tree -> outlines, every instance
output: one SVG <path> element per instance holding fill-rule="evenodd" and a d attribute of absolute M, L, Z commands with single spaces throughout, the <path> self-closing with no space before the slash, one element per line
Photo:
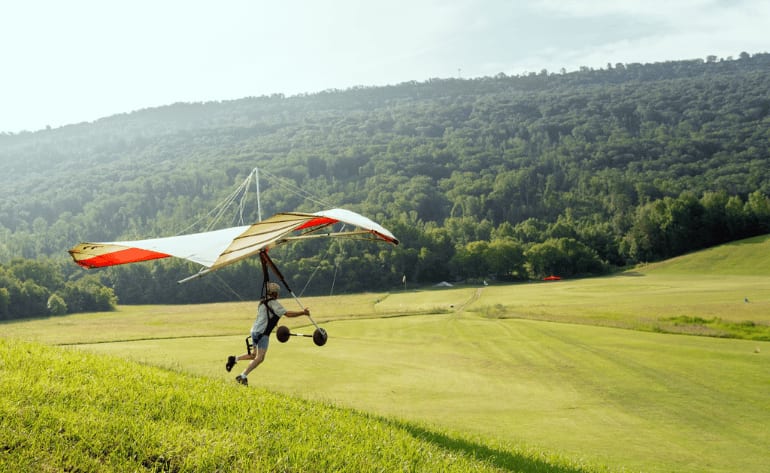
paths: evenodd
<path fill-rule="evenodd" d="M 40 259 L 36 260 L 24 259 L 14 259 L 8 266 L 9 271 L 20 281 L 31 280 L 37 284 L 50 290 L 54 291 L 62 287 L 64 283 L 63 277 L 60 270 L 55 263 L 48 259 Z"/>
<path fill-rule="evenodd" d="M 595 251 L 572 238 L 560 238 L 558 239 L 549 239 L 542 243 L 534 245 L 526 251 L 527 263 L 531 276 L 539 279 L 550 274 L 565 276 L 592 274 L 599 274 L 605 271 L 604 263 L 599 258 Z"/>
<path fill-rule="evenodd" d="M 484 255 L 485 260 L 489 271 L 495 278 L 502 280 L 526 279 L 527 274 L 524 263 L 525 263 L 524 252 L 522 245 L 511 238 L 506 238 L 492 240 L 488 246 Z"/>
<path fill-rule="evenodd" d="M 9 290 L 5 287 L 0 287 L 0 320 L 4 320 L 9 318 L 9 308 L 11 301 Z"/>
<path fill-rule="evenodd" d="M 668 214 L 666 203 L 660 199 L 637 208 L 632 227 L 624 237 L 621 244 L 621 253 L 632 263 L 654 261 L 663 257 L 666 252 L 667 242 L 664 228 L 669 225 L 670 214 Z"/>
<path fill-rule="evenodd" d="M 420 268 L 420 280 L 427 282 L 438 282 L 444 280 L 449 279 L 451 275 L 450 262 L 454 256 L 455 250 L 452 240 L 448 232 L 442 228 L 430 228 L 425 231 L 419 255 L 418 263 Z"/>
<path fill-rule="evenodd" d="M 750 236 L 757 235 L 770 232 L 770 199 L 758 191 L 749 194 L 744 211 L 749 227 L 747 231 Z"/>
<path fill-rule="evenodd" d="M 51 315 L 57 316 L 67 314 L 67 306 L 63 299 L 57 294 L 52 294 L 49 298 L 47 302 L 47 307 Z"/>
<path fill-rule="evenodd" d="M 84 312 L 107 311 L 114 310 L 117 303 L 117 299 L 112 289 L 105 287 L 94 277 L 85 277 L 75 282 L 66 284 L 60 295 L 70 312 Z"/>
<path fill-rule="evenodd" d="M 489 247 L 489 243 L 485 241 L 472 241 L 457 250 L 451 263 L 454 271 L 460 278 L 479 278 L 486 277 L 489 273 L 487 253 Z"/>
<path fill-rule="evenodd" d="M 32 279 L 27 279 L 22 284 L 19 304 L 16 304 L 22 316 L 42 316 L 48 313 L 46 305 L 50 292 L 45 288 L 37 284 Z"/>

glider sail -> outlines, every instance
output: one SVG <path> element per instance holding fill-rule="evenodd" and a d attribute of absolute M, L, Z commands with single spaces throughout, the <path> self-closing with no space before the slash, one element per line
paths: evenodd
<path fill-rule="evenodd" d="M 170 257 L 183 258 L 206 267 L 206 272 L 218 269 L 260 252 L 293 240 L 325 236 L 336 237 L 362 237 L 397 245 L 398 241 L 391 232 L 366 217 L 351 211 L 338 208 L 314 213 L 279 213 L 259 223 L 194 234 L 142 240 L 95 243 L 80 243 L 68 251 L 76 263 L 87 268 L 96 268 Z M 320 233 L 338 222 L 355 227 L 352 231 Z"/>

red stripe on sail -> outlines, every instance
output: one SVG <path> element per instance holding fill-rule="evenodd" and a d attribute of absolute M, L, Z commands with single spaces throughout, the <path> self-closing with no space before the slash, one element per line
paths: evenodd
<path fill-rule="evenodd" d="M 296 229 L 301 231 L 302 229 L 325 225 L 333 224 L 338 222 L 338 220 L 327 217 L 317 217 L 319 218 L 314 218 L 303 224 Z"/>
<path fill-rule="evenodd" d="M 85 259 L 77 260 L 77 264 L 89 268 L 97 268 L 143 261 L 165 258 L 171 256 L 167 254 L 136 248 L 130 248 L 100 255 Z"/>

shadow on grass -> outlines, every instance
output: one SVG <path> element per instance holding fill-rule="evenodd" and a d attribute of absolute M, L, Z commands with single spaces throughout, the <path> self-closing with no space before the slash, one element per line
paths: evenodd
<path fill-rule="evenodd" d="M 460 438 L 453 437 L 412 424 L 391 420 L 382 420 L 404 430 L 417 438 L 431 443 L 446 450 L 484 462 L 494 467 L 513 472 L 574 473 L 587 473 L 593 471 L 561 464 L 556 460 L 552 462 L 521 453 L 501 450 Z"/>

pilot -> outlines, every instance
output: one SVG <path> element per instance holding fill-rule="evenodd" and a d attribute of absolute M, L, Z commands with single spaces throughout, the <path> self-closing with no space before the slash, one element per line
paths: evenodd
<path fill-rule="evenodd" d="M 251 330 L 251 339 L 254 350 L 249 347 L 247 353 L 237 356 L 233 355 L 229 356 L 226 365 L 226 369 L 229 373 L 238 361 L 251 360 L 248 366 L 236 378 L 236 382 L 248 386 L 248 375 L 264 361 L 269 343 L 269 336 L 282 316 L 291 317 L 297 317 L 310 314 L 309 308 L 305 308 L 301 311 L 287 311 L 278 300 L 280 289 L 279 284 L 272 282 L 266 282 L 266 297 L 259 302 L 257 316 Z"/>

